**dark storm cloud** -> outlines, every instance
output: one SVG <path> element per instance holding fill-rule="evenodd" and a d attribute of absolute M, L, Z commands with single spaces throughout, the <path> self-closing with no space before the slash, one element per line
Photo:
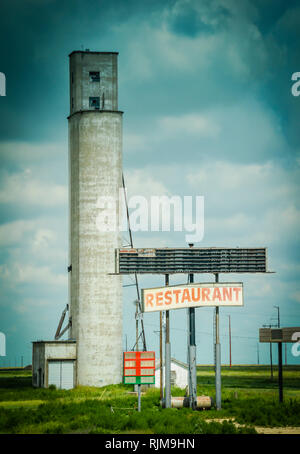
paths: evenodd
<path fill-rule="evenodd" d="M 201 2 L 189 1 L 175 3 L 173 16 L 170 19 L 170 28 L 177 34 L 181 34 L 192 37 L 203 34 L 211 34 L 220 30 L 228 28 L 228 19 L 231 15 L 230 11 L 220 3 L 215 1 L 206 1 Z"/>
<path fill-rule="evenodd" d="M 126 84 L 136 92 L 133 98 L 120 90 L 120 105 L 123 99 L 128 112 L 133 111 L 139 116 L 143 109 L 149 115 L 156 115 L 156 110 L 178 113 L 188 107 L 192 110 L 220 103 L 228 103 L 254 89 L 260 97 L 268 101 L 279 114 L 286 134 L 294 143 L 298 138 L 295 101 L 290 95 L 290 79 L 292 72 L 296 71 L 299 58 L 299 35 L 291 22 L 291 15 L 299 19 L 299 12 L 296 8 L 297 2 L 272 2 L 272 9 L 269 2 L 246 2 L 242 3 L 215 1 L 211 2 L 183 1 L 156 2 L 118 1 L 90 1 L 88 9 L 84 1 L 65 1 L 25 2 L 16 1 L 4 3 L 0 37 L 1 69 L 7 75 L 7 97 L 0 100 L 0 133 L 2 139 L 47 140 L 54 137 L 58 141 L 65 136 L 68 111 L 68 83 L 67 54 L 75 48 L 104 47 L 106 51 L 110 45 L 120 52 L 120 69 L 128 57 L 129 50 L 126 45 L 128 38 L 139 40 L 139 24 L 151 25 L 150 31 L 162 29 L 164 25 L 174 38 L 182 36 L 193 38 L 198 36 L 217 37 L 225 42 L 214 47 L 207 54 L 207 61 L 192 70 L 171 68 L 167 59 L 164 64 L 153 54 L 153 75 L 145 90 L 144 80 L 139 87 L 139 79 L 133 68 L 132 81 Z M 247 65 L 247 73 L 235 71 L 227 52 L 236 53 L 241 64 Z M 201 59 L 202 43 L 185 65 Z M 261 35 L 256 41 L 250 33 L 255 27 Z M 120 25 L 126 26 L 122 34 L 114 29 Z M 137 61 L 142 55 L 136 54 Z"/>

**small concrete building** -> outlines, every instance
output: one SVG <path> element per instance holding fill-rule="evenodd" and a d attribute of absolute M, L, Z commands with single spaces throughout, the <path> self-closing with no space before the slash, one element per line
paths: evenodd
<path fill-rule="evenodd" d="M 46 388 L 53 384 L 59 389 L 73 389 L 76 383 L 76 341 L 37 341 L 33 343 L 33 355 L 32 362 L 33 366 L 32 375 L 32 383 L 34 387 L 42 387 Z"/>
<path fill-rule="evenodd" d="M 171 386 L 178 387 L 183 389 L 188 386 L 188 365 L 182 362 L 175 359 L 176 358 L 171 358 Z M 160 387 L 160 359 L 156 360 L 155 375 L 155 387 L 158 388 Z M 165 369 L 163 363 L 163 381 L 165 377 Z"/>

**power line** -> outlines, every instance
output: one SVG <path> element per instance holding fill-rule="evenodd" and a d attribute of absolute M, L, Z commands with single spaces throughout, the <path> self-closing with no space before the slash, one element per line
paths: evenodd
<path fill-rule="evenodd" d="M 242 339 L 253 339 L 257 340 L 257 337 L 251 336 L 247 336 L 231 335 L 231 337 Z M 188 332 L 188 330 L 183 328 L 180 328 L 172 326 L 172 330 L 178 331 L 182 331 L 186 333 Z M 203 334 L 211 336 L 213 336 L 214 335 L 210 332 L 203 331 L 197 330 L 196 333 L 199 334 Z M 145 326 L 152 326 L 156 327 L 157 326 L 156 324 L 146 323 L 145 322 Z M 219 336 L 224 337 L 228 337 L 228 334 L 222 334 Z"/>

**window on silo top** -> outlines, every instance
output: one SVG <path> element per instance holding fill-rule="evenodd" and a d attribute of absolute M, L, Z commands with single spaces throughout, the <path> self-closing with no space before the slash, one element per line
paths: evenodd
<path fill-rule="evenodd" d="M 99 109 L 100 105 L 100 97 L 89 97 L 89 106 L 90 108 Z"/>
<path fill-rule="evenodd" d="M 98 71 L 90 71 L 89 73 L 90 81 L 93 82 L 100 82 L 100 72 Z"/>

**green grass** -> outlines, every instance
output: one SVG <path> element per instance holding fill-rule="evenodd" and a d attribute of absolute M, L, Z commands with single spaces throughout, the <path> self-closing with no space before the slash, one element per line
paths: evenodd
<path fill-rule="evenodd" d="M 249 367 L 243 366 L 234 366 L 230 367 L 222 367 L 222 388 L 236 388 L 267 389 L 278 389 L 278 371 L 277 366 L 273 367 L 273 380 L 271 380 L 270 367 L 266 366 L 253 366 Z M 300 366 L 283 366 L 284 389 L 288 390 L 293 389 L 300 390 Z M 200 367 L 197 372 L 198 382 L 201 383 L 214 386 L 214 367 Z"/>
<path fill-rule="evenodd" d="M 300 367 L 288 367 L 284 369 L 284 404 L 278 404 L 277 373 L 274 369 L 274 379 L 270 380 L 270 370 L 265 367 L 254 368 L 239 366 L 230 368 L 222 367 L 222 410 L 193 411 L 188 408 L 178 409 L 161 409 L 159 390 L 150 387 L 142 397 L 142 413 L 137 413 L 137 397 L 127 391 L 133 391 L 133 387 L 126 385 L 113 385 L 100 388 L 81 387 L 71 390 L 41 389 L 31 388 L 31 373 L 27 371 L 0 371 L 0 433 L 104 433 L 127 434 L 139 433 L 162 434 L 244 433 L 255 433 L 254 426 L 300 426 Z M 198 393 L 215 397 L 214 380 L 214 371 L 212 367 L 198 367 Z M 243 427 L 236 427 L 231 421 L 218 422 L 213 419 L 226 419 L 236 420 Z M 172 388 L 172 396 L 184 395 L 184 390 Z"/>

